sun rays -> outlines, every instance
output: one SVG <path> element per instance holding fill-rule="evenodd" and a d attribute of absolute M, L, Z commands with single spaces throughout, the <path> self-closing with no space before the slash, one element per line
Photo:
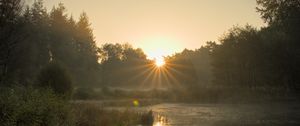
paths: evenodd
<path fill-rule="evenodd" d="M 127 72 L 137 70 L 141 71 L 139 73 L 134 75 L 129 78 L 127 78 L 128 82 L 133 83 L 138 83 L 138 89 L 157 89 L 176 88 L 180 88 L 181 86 L 179 81 L 177 75 L 179 75 L 176 70 L 179 65 L 172 64 L 168 62 L 163 58 L 157 58 L 153 60 L 151 60 L 147 63 L 143 65 L 138 65 L 134 67 L 129 68 L 124 72 L 129 71 Z M 140 81 L 137 80 L 142 80 Z"/>
<path fill-rule="evenodd" d="M 165 65 L 165 61 L 163 57 L 159 57 L 155 58 L 154 62 L 155 60 L 155 65 L 158 67 L 163 67 Z"/>

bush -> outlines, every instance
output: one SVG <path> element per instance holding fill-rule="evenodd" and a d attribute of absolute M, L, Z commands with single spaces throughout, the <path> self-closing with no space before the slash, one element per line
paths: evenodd
<path fill-rule="evenodd" d="M 55 93 L 70 96 L 72 91 L 72 81 L 69 75 L 63 67 L 57 63 L 53 62 L 51 62 L 45 67 L 41 70 L 38 76 L 38 80 L 37 85 L 40 87 L 53 89 Z"/>
<path fill-rule="evenodd" d="M 20 88 L 0 88 L 1 93 L 0 98 L 0 118 L 1 126 L 61 126 L 72 125 L 73 119 L 72 121 L 71 108 L 69 103 L 60 97 L 56 95 L 50 90 L 40 90 L 29 88 L 30 89 Z"/>

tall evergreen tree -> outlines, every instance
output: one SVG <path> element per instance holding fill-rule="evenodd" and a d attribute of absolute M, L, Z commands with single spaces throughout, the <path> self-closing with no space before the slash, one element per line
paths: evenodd
<path fill-rule="evenodd" d="M 20 41 L 23 36 L 22 35 L 18 35 L 20 30 L 19 30 L 22 24 L 21 20 L 20 20 L 22 8 L 22 1 L 20 0 L 1 0 L 0 3 L 0 73 L 0 82 L 2 83 L 4 80 L 7 74 L 8 70 L 8 65 L 11 61 L 11 56 L 16 46 Z"/>

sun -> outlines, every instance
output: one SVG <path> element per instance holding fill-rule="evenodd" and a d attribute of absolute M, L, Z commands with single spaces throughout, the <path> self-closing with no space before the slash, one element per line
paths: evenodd
<path fill-rule="evenodd" d="M 155 64 L 157 67 L 161 67 L 165 65 L 165 61 L 163 57 L 158 57 L 153 60 L 155 60 Z"/>

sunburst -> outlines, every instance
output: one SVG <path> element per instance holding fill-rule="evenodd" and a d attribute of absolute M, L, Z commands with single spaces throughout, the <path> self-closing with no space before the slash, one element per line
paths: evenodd
<path fill-rule="evenodd" d="M 158 67 L 163 67 L 165 65 L 165 61 L 163 57 L 156 57 L 155 60 L 155 65 Z"/>

